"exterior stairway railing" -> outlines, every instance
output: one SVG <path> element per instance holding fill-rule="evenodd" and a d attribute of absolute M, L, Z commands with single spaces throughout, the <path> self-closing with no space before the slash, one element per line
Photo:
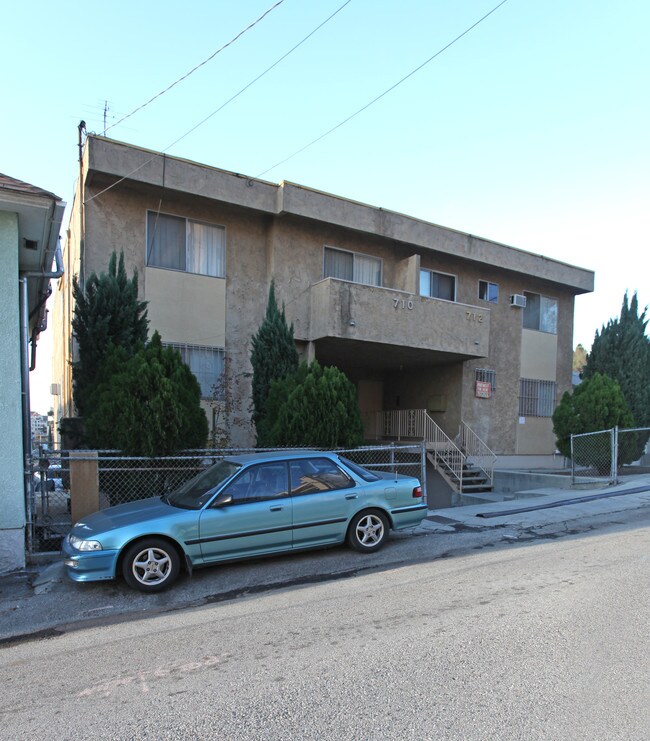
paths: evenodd
<path fill-rule="evenodd" d="M 461 421 L 459 436 L 458 441 L 461 449 L 467 457 L 468 461 L 479 469 L 485 477 L 491 489 L 493 484 L 494 468 L 497 457 L 494 453 L 480 437 L 463 421 Z"/>
<path fill-rule="evenodd" d="M 407 438 L 417 438 L 425 441 L 427 452 L 430 456 L 436 468 L 455 490 L 462 491 L 463 475 L 466 456 L 451 438 L 444 432 L 424 409 L 410 409 L 379 412 L 365 416 L 365 423 L 366 433 L 379 437 L 400 439 Z"/>
<path fill-rule="evenodd" d="M 421 439 L 425 441 L 427 452 L 435 467 L 452 488 L 459 492 L 463 493 L 463 479 L 467 463 L 473 465 L 484 477 L 486 486 L 492 487 L 496 456 L 480 437 L 462 420 L 456 442 L 447 435 L 424 409 L 407 409 L 364 414 L 364 426 L 368 437 L 403 439 Z"/>

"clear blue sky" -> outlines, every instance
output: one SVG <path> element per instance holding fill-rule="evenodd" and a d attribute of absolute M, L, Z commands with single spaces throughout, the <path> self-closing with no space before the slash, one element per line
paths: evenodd
<path fill-rule="evenodd" d="M 576 300 L 574 344 L 590 346 L 596 329 L 619 312 L 624 290 L 638 291 L 642 308 L 650 302 L 650 43 L 650 4 L 645 0 L 508 0 L 486 20 L 380 101 L 313 146 L 263 175 L 271 181 L 287 180 L 405 213 L 596 271 L 596 292 Z M 167 148 L 277 60 L 343 4 L 345 0 L 285 0 L 258 25 L 161 98 L 107 132 L 118 139 L 255 177 L 345 119 L 436 53 L 498 4 L 498 0 L 353 0 L 304 44 L 196 131 Z M 108 101 L 108 126 L 192 69 L 278 1 L 254 0 L 179 3 L 167 0 L 94 4 L 34 0 L 5 8 L 4 20 L 0 171 L 52 191 L 71 203 L 77 168 L 77 123 L 84 118 L 89 131 L 102 133 L 104 104 Z M 43 335 L 34 387 L 46 383 L 48 343 Z M 46 410 L 50 400 L 34 399 L 34 408 Z"/>

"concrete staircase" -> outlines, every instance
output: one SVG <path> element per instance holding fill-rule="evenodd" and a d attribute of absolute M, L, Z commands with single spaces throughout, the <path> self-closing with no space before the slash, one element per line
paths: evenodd
<path fill-rule="evenodd" d="M 452 440 L 431 417 L 426 410 L 419 409 L 377 412 L 373 419 L 366 420 L 366 433 L 371 432 L 378 437 L 397 439 L 415 439 L 424 441 L 428 460 L 453 491 L 458 494 L 479 493 L 491 492 L 493 487 L 493 475 L 496 456 L 471 428 L 462 421 L 456 439 Z"/>

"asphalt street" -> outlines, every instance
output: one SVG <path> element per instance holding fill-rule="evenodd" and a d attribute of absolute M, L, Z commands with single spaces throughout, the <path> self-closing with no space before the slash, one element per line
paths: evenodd
<path fill-rule="evenodd" d="M 33 570 L 0 578 L 0 647 L 14 640 L 30 640 L 107 622 L 144 618 L 155 614 L 231 600 L 284 588 L 293 588 L 335 579 L 351 578 L 375 571 L 381 571 L 412 563 L 435 561 L 486 547 L 499 548 L 540 538 L 560 538 L 601 527 L 610 523 L 643 517 L 650 511 L 650 474 L 604 490 L 577 492 L 553 489 L 537 491 L 535 497 L 520 500 L 431 511 L 420 527 L 392 534 L 386 548 L 370 556 L 356 553 L 345 547 L 226 565 L 195 571 L 192 577 L 185 576 L 169 591 L 156 595 L 144 595 L 130 589 L 121 581 L 80 584 L 73 583 L 65 575 L 61 559 Z M 522 506 L 534 510 L 511 513 Z M 579 502 L 565 504 L 578 496 Z M 540 511 L 539 504 L 549 506 Z"/>
<path fill-rule="evenodd" d="M 81 623 L 42 639 L 5 643 L 0 650 L 0 677 L 2 684 L 0 739 L 72 739 L 78 736 L 117 739 L 225 738 L 232 739 L 645 739 L 650 737 L 649 634 L 650 509 L 643 507 L 601 515 L 539 530 L 502 527 L 398 537 L 368 564 L 342 549 L 295 558 L 272 559 L 238 567 L 239 595 L 121 622 Z M 66 595 L 107 594 L 108 602 L 121 597 L 120 587 L 96 585 Z M 211 590 L 224 577 L 220 568 L 197 576 Z M 267 591 L 252 589 L 263 571 L 270 571 Z M 343 558 L 349 570 L 334 576 L 330 568 Z M 330 575 L 300 582 L 297 573 Z"/>

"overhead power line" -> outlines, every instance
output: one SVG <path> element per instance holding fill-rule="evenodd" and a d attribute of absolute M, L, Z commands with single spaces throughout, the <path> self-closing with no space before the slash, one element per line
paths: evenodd
<path fill-rule="evenodd" d="M 106 128 L 105 133 L 147 106 L 186 79 L 196 71 L 238 40 L 242 36 L 263 20 L 263 19 L 285 1 L 283 0 L 278 0 L 275 4 L 266 10 L 258 19 L 251 23 L 228 42 L 223 45 L 212 54 L 170 85 L 117 121 Z"/>
<path fill-rule="evenodd" d="M 155 154 L 129 173 L 118 180 L 114 183 L 85 200 L 84 203 L 88 203 L 119 184 L 157 158 L 164 155 L 170 149 L 187 136 L 205 123 L 238 97 L 255 83 L 269 72 L 303 44 L 347 6 L 353 0 L 347 0 L 341 5 L 335 11 L 317 26 L 299 42 L 284 54 L 215 110 L 170 144 L 159 153 Z"/>
<path fill-rule="evenodd" d="M 470 32 L 508 1 L 503 0 L 459 35 L 414 69 L 379 95 L 367 103 L 362 107 L 334 126 L 322 134 L 291 154 L 260 173 L 256 177 L 261 177 L 272 170 L 303 152 L 335 131 L 340 128 L 384 97 L 443 53 Z"/>

